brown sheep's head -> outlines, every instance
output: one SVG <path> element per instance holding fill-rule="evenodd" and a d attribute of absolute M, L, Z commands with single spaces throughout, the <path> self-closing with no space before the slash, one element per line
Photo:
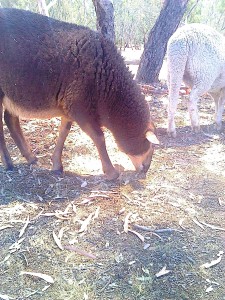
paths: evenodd
<path fill-rule="evenodd" d="M 147 142 L 149 145 L 147 151 L 142 154 L 138 155 L 132 155 L 128 154 L 128 155 L 132 162 L 136 170 L 137 171 L 146 173 L 148 170 L 150 166 L 152 158 L 154 151 L 154 145 L 159 144 L 159 141 L 155 133 L 156 130 L 154 124 L 151 122 L 150 122 L 148 130 L 146 132 L 145 137 L 145 141 L 142 142 Z"/>

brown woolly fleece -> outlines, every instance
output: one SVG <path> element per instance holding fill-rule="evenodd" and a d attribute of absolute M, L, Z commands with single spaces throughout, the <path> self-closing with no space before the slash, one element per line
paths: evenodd
<path fill-rule="evenodd" d="M 97 129 L 105 126 L 112 132 L 119 147 L 124 152 L 131 155 L 139 155 L 145 153 L 152 146 L 145 137 L 150 123 L 150 114 L 148 105 L 135 81 L 125 65 L 123 59 L 112 42 L 103 38 L 100 34 L 85 27 L 58 21 L 26 10 L 8 9 L 0 9 L 0 93 L 1 97 L 0 101 L 9 113 L 18 117 L 33 118 L 51 118 L 57 116 L 65 117 L 70 121 L 75 121 L 85 131 L 87 125 Z"/>

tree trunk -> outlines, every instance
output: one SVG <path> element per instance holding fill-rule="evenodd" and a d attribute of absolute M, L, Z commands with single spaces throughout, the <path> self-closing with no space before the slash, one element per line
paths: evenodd
<path fill-rule="evenodd" d="M 49 5 L 48 3 L 47 5 L 45 0 L 38 0 L 38 5 L 40 14 L 42 14 L 48 16 L 49 16 L 49 9 L 58 1 L 54 0 L 50 1 Z"/>
<path fill-rule="evenodd" d="M 115 42 L 115 38 L 114 21 L 114 13 L 113 0 L 92 0 L 94 5 L 97 18 L 97 30 L 102 33 L 103 36 Z"/>
<path fill-rule="evenodd" d="M 143 53 L 140 62 L 136 77 L 137 81 L 142 83 L 151 84 L 158 81 L 158 76 L 161 69 L 166 50 L 167 43 L 170 37 L 176 30 L 184 14 L 189 0 L 165 0 L 163 7 L 157 20 L 155 24 L 149 34 L 147 42 L 145 45 Z"/>

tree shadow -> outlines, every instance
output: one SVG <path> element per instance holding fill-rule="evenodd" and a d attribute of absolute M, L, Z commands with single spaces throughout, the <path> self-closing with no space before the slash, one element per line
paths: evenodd
<path fill-rule="evenodd" d="M 157 132 L 158 138 L 162 147 L 166 148 L 187 147 L 194 145 L 197 145 L 207 143 L 211 140 L 220 140 L 224 145 L 225 139 L 225 134 L 224 130 L 225 128 L 224 124 L 222 130 L 223 131 L 219 132 L 215 129 L 214 123 L 209 125 L 202 125 L 199 133 L 194 133 L 191 128 L 192 127 L 188 126 L 180 127 L 176 128 L 177 132 L 177 134 L 176 138 L 172 138 L 167 135 L 167 133 L 166 128 L 162 128 L 162 127 L 157 128 Z"/>

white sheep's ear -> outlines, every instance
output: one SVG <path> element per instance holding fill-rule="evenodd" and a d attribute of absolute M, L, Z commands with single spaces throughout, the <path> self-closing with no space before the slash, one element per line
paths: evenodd
<path fill-rule="evenodd" d="M 155 134 L 151 131 L 147 131 L 146 133 L 146 137 L 150 143 L 151 142 L 153 144 L 159 145 L 160 143 L 158 139 Z"/>

